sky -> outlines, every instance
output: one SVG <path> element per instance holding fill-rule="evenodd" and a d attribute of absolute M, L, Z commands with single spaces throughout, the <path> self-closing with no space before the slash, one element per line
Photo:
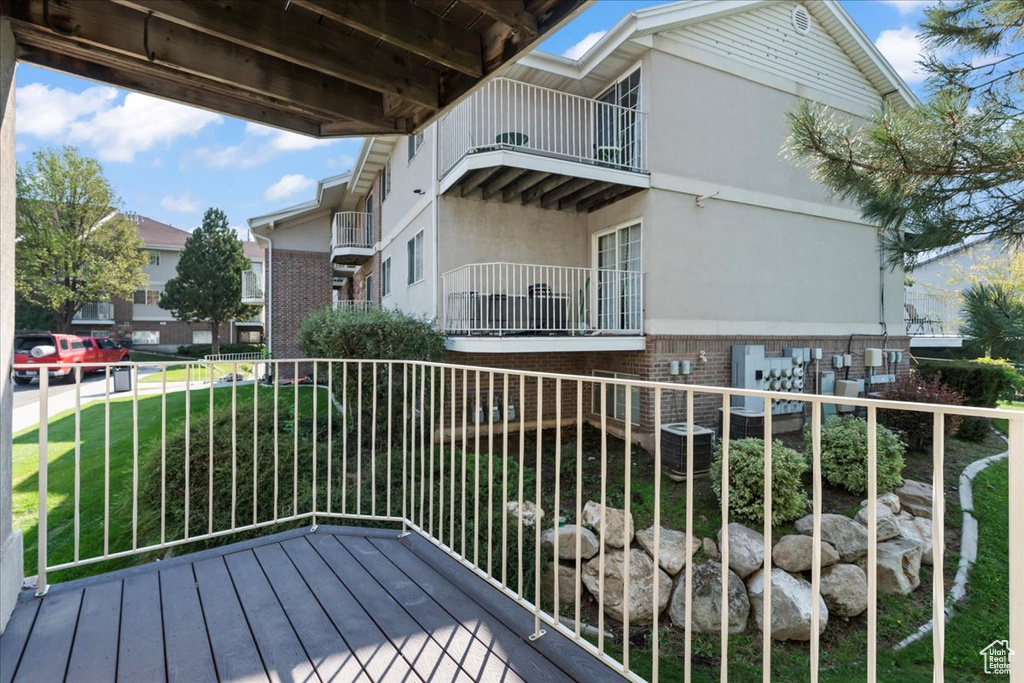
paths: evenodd
<path fill-rule="evenodd" d="M 362 139 L 318 140 L 23 64 L 16 71 L 16 154 L 19 165 L 30 161 L 33 150 L 64 145 L 76 145 L 81 153 L 98 159 L 122 201 L 122 208 L 188 230 L 198 226 L 207 207 L 224 209 L 232 226 L 244 237 L 248 218 L 312 199 L 316 181 L 351 169 Z M 916 35 L 927 0 L 841 0 L 844 7 L 912 88 L 919 91 L 922 78 L 916 63 L 923 49 Z M 543 43 L 541 50 L 577 59 L 629 11 L 666 3 L 662 0 L 601 0 Z"/>

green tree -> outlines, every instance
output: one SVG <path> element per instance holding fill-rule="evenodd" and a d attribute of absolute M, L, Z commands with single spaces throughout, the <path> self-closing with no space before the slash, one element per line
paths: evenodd
<path fill-rule="evenodd" d="M 1015 361 L 1024 360 L 1024 297 L 1017 295 L 1003 284 L 975 284 L 963 293 L 963 312 L 964 322 L 960 329 L 966 338 L 988 357 L 1005 358 Z"/>
<path fill-rule="evenodd" d="M 927 9 L 921 32 L 929 51 L 922 64 L 927 73 L 928 103 L 921 106 L 899 108 L 887 103 L 862 125 L 822 105 L 804 101 L 789 115 L 790 131 L 783 151 L 795 162 L 812 167 L 811 174 L 839 198 L 858 203 L 865 218 L 885 228 L 887 257 L 892 267 L 912 266 L 919 255 L 934 249 L 958 244 L 971 235 L 986 234 L 997 236 L 1011 249 L 1024 241 L 1024 45 L 1021 40 L 1024 23 L 1024 4 L 1017 0 L 963 0 L 957 3 L 943 3 Z"/>
<path fill-rule="evenodd" d="M 241 275 L 252 265 L 235 233 L 228 225 L 227 217 L 221 209 L 210 208 L 205 212 L 202 224 L 191 233 L 180 255 L 176 276 L 167 282 L 159 306 L 170 311 L 180 320 L 209 323 L 211 333 L 211 351 L 215 354 L 219 352 L 219 328 L 222 323 L 235 319 L 247 319 L 254 314 L 255 308 L 242 303 Z"/>
<path fill-rule="evenodd" d="M 69 332 L 74 315 L 86 304 L 130 296 L 133 291 L 145 285 L 146 277 L 143 271 L 147 257 L 133 221 L 116 212 L 120 202 L 97 161 L 81 155 L 72 147 L 34 151 L 31 162 L 17 168 L 17 187 L 15 267 L 16 290 L 28 308 L 35 305 L 48 311 L 55 331 Z"/>

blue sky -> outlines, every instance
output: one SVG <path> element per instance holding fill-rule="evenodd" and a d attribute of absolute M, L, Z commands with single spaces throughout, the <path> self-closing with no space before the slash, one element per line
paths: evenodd
<path fill-rule="evenodd" d="M 311 198 L 317 180 L 351 168 L 362 140 L 356 139 L 324 141 L 284 132 L 23 64 L 17 70 L 17 162 L 27 162 L 34 149 L 73 143 L 85 154 L 98 158 L 122 199 L 124 208 L 188 230 L 198 225 L 206 208 L 214 205 L 225 210 L 232 225 L 244 231 L 245 219 Z M 915 0 L 841 0 L 845 8 L 915 90 L 921 81 L 914 65 L 922 49 L 915 36 L 927 2 Z M 601 0 L 543 44 L 544 51 L 577 57 L 630 10 L 661 4 L 665 0 Z"/>

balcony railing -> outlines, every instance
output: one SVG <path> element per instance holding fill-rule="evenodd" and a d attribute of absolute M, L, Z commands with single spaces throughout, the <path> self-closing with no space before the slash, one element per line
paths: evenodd
<path fill-rule="evenodd" d="M 264 295 L 262 273 L 254 270 L 247 270 L 242 273 L 242 293 L 241 297 L 243 303 L 264 303 Z"/>
<path fill-rule="evenodd" d="M 730 566 L 730 465 L 731 421 L 733 396 L 806 402 L 809 434 L 805 455 L 809 463 L 808 580 L 781 574 L 809 593 L 802 654 L 813 681 L 836 638 L 821 638 L 819 626 L 835 620 L 817 597 L 823 587 L 822 550 L 825 525 L 822 471 L 822 417 L 828 404 L 865 409 L 866 517 L 858 541 L 850 541 L 866 574 L 864 617 L 843 624 L 840 633 L 863 644 L 863 678 L 879 681 L 880 618 L 887 618 L 884 577 L 895 570 L 881 562 L 883 549 L 875 437 L 880 412 L 895 410 L 917 413 L 932 427 L 933 444 L 917 465 L 936 484 L 914 500 L 930 508 L 931 526 L 900 548 L 929 541 L 932 568 L 915 600 L 929 605 L 922 618 L 932 615 L 931 650 L 921 650 L 936 680 L 946 680 L 947 560 L 960 562 L 947 547 L 945 425 L 949 416 L 1000 418 L 1008 422 L 1008 473 L 1002 483 L 1012 492 L 1024 487 L 1024 413 L 1016 411 L 508 370 L 415 361 L 265 359 L 272 382 L 242 385 L 237 371 L 226 386 L 172 388 L 165 382 L 140 397 L 136 380 L 126 399 L 111 404 L 113 364 L 103 368 L 103 391 L 92 401 L 76 401 L 68 413 L 44 370 L 60 366 L 18 365 L 15 369 L 39 372 L 40 429 L 22 436 L 20 448 L 38 450 L 38 473 L 25 473 L 24 482 L 36 478 L 38 500 L 21 504 L 38 515 L 26 523 L 26 543 L 37 537 L 37 593 L 46 594 L 51 572 L 154 553 L 186 544 L 308 520 L 313 527 L 339 518 L 417 533 L 529 612 L 534 640 L 552 628 L 629 680 L 641 680 L 634 667 L 643 666 L 657 682 L 659 657 L 668 653 L 691 675 L 695 561 L 686 561 L 675 580 L 657 568 L 669 557 L 694 557 L 698 516 L 721 521 L 720 566 Z M 730 654 L 760 652 L 760 669 L 772 671 L 772 627 L 733 636 L 733 592 L 744 584 L 720 570 L 720 588 L 703 592 L 704 613 L 719 614 L 700 628 L 720 633 L 718 660 L 726 680 Z M 694 405 L 722 409 L 721 500 L 713 505 L 694 495 Z M 772 411 L 763 414 L 765 479 L 754 484 L 763 498 L 763 575 L 772 576 L 774 539 L 791 529 L 772 527 Z M 1019 552 L 1024 545 L 1024 497 L 1003 494 L 1009 513 L 1007 594 L 1017 597 L 1024 588 L 1024 569 Z M 612 400 L 625 402 L 624 416 L 638 400 L 653 438 L 648 452 L 635 447 L 629 420 L 619 441 L 606 428 Z M 982 641 L 1008 633 L 1011 647 L 1024 651 L 1024 600 L 1009 599 L 1008 619 Z M 685 503 L 676 490 L 666 502 L 663 464 L 687 472 Z M 649 544 L 631 545 L 634 524 L 617 524 L 614 538 L 605 504 L 649 531 Z M 758 609 L 772 625 L 774 581 L 763 581 Z M 685 449 L 665 446 L 662 428 L 686 426 Z M 665 528 L 682 532 L 683 547 L 665 555 Z M 80 424 L 95 424 L 96 439 L 70 440 Z M 141 369 L 170 363 L 119 363 L 137 380 Z M 584 415 L 600 426 L 597 438 L 584 439 Z M 675 637 L 664 642 L 661 618 L 675 621 Z M 185 374 L 207 364 L 170 362 Z M 564 558 L 549 575 L 542 569 L 552 556 Z M 589 554 L 582 560 L 581 538 L 585 524 Z M 83 389 L 81 373 L 74 373 L 75 396 Z M 609 629 L 629 636 L 611 641 Z M 754 555 L 747 536 L 744 556 Z M 669 616 L 661 617 L 671 592 Z"/>
<path fill-rule="evenodd" d="M 74 317 L 74 321 L 114 321 L 114 303 L 104 302 L 99 303 L 93 303 L 85 304 Z"/>
<path fill-rule="evenodd" d="M 505 149 L 544 155 L 617 169 L 642 172 L 648 171 L 646 142 L 647 114 L 641 111 L 503 78 L 497 78 L 487 83 L 443 117 L 439 125 L 441 176 L 447 174 L 465 155 L 488 150 Z"/>
<path fill-rule="evenodd" d="M 374 236 L 373 215 L 365 212 L 353 212 L 349 211 L 335 213 L 333 218 L 332 247 L 336 249 L 343 248 L 372 249 L 375 242 Z"/>
<path fill-rule="evenodd" d="M 365 300 L 340 300 L 333 303 L 335 310 L 344 311 L 353 311 L 364 312 L 378 309 L 379 305 L 375 301 Z"/>
<path fill-rule="evenodd" d="M 509 263 L 482 263 L 463 266 L 443 274 L 443 323 L 445 331 L 451 334 L 527 335 L 532 334 L 565 335 L 586 335 L 596 333 L 641 334 L 643 330 L 643 274 L 635 271 Z"/>
<path fill-rule="evenodd" d="M 941 337 L 960 337 L 959 329 L 961 318 L 960 299 L 958 293 L 940 293 L 906 291 L 904 295 L 904 318 L 906 333 L 910 336 Z"/>

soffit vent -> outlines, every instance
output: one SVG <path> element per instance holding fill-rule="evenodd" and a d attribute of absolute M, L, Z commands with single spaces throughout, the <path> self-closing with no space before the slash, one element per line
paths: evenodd
<path fill-rule="evenodd" d="M 802 5 L 795 5 L 792 14 L 792 22 L 795 29 L 799 34 L 806 35 L 810 28 L 810 18 L 806 8 Z"/>

